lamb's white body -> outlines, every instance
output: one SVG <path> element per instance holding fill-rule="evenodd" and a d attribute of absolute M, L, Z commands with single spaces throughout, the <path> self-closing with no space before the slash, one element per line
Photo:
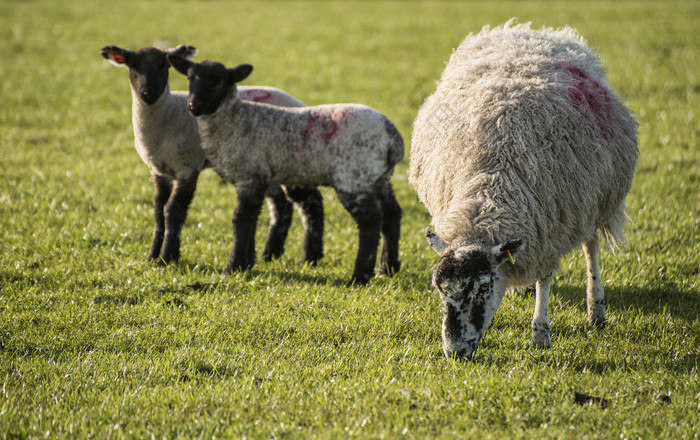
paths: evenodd
<path fill-rule="evenodd" d="M 196 119 L 187 110 L 188 91 L 170 91 L 168 87 L 161 97 L 152 105 L 147 105 L 139 98 L 138 93 L 132 86 L 132 120 L 137 152 L 152 173 L 176 179 L 189 177 L 209 166 L 202 148 Z M 254 102 L 262 102 L 272 105 L 291 107 L 303 107 L 304 103 L 277 88 L 261 86 L 239 87 L 241 99 Z"/>
<path fill-rule="evenodd" d="M 379 178 L 389 179 L 394 167 L 403 157 L 403 145 L 397 132 L 385 117 L 371 108 L 357 104 L 337 104 L 300 108 L 282 108 L 230 99 L 213 115 L 205 115 L 198 118 L 203 147 L 215 170 L 226 180 L 233 182 L 258 181 L 262 179 L 269 185 L 289 184 L 330 186 L 343 193 L 357 193 L 369 191 Z"/>
<path fill-rule="evenodd" d="M 624 104 L 608 86 L 598 57 L 588 49 L 580 36 L 571 29 L 533 31 L 528 26 L 509 23 L 502 27 L 482 30 L 480 34 L 467 37 L 452 55 L 434 94 L 421 107 L 414 125 L 410 169 L 410 182 L 431 214 L 436 232 L 446 242 L 445 253 L 462 248 L 462 254 L 469 253 L 473 244 L 492 246 L 513 239 L 523 239 L 527 244 L 510 263 L 499 262 L 498 272 L 507 281 L 503 286 L 517 287 L 538 281 L 537 305 L 533 323 L 533 346 L 549 346 L 549 333 L 547 311 L 549 283 L 561 257 L 583 242 L 589 268 L 589 321 L 601 324 L 605 323 L 605 301 L 598 271 L 598 229 L 613 247 L 624 240 L 622 232 L 625 220 L 625 198 L 630 188 L 638 154 L 635 122 Z"/>

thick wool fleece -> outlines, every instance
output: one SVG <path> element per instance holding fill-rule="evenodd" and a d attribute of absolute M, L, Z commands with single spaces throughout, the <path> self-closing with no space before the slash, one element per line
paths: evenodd
<path fill-rule="evenodd" d="M 560 257 L 601 230 L 613 248 L 622 242 L 626 214 L 624 200 L 630 188 L 638 155 L 636 123 L 625 105 L 608 86 L 600 60 L 585 44 L 582 38 L 571 28 L 532 30 L 529 24 L 517 25 L 512 21 L 493 29 L 486 27 L 477 35 L 469 35 L 452 55 L 434 94 L 427 99 L 419 111 L 413 129 L 410 162 L 410 182 L 433 218 L 434 230 L 453 247 L 470 242 L 500 243 L 512 239 L 526 238 L 527 244 L 508 274 L 510 286 L 518 286 L 543 278 L 558 268 Z"/>

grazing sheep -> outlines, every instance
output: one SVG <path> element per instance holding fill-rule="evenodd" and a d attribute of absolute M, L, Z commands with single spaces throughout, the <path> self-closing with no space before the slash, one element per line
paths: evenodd
<path fill-rule="evenodd" d="M 383 236 L 383 247 L 380 262 L 380 273 L 392 273 L 399 270 L 398 249 L 401 209 L 394 196 L 390 180 L 394 167 L 404 156 L 403 141 L 397 129 L 387 118 L 369 107 L 356 104 L 342 104 L 297 108 L 282 108 L 239 100 L 236 84 L 251 74 L 252 66 L 246 64 L 229 69 L 216 62 L 195 63 L 175 55 L 168 55 L 167 60 L 190 80 L 188 107 L 198 122 L 204 151 L 216 172 L 225 180 L 235 184 L 239 201 L 233 215 L 234 243 L 226 271 L 245 270 L 253 265 L 254 245 L 252 239 L 264 192 L 271 186 L 286 184 L 311 186 L 324 185 L 334 187 L 340 201 L 357 222 L 359 230 L 359 246 L 352 281 L 363 285 L 373 276 L 380 231 Z"/>
<path fill-rule="evenodd" d="M 155 216 L 155 228 L 148 260 L 155 260 L 160 264 L 178 260 L 180 255 L 180 235 L 190 203 L 193 197 L 200 170 L 209 166 L 201 146 L 196 120 L 187 110 L 187 92 L 170 92 L 168 78 L 169 64 L 165 58 L 168 53 L 190 58 L 196 54 L 196 48 L 180 44 L 177 48 L 164 51 L 151 47 L 143 48 L 133 51 L 115 46 L 104 47 L 100 54 L 115 65 L 128 67 L 133 100 L 132 107 L 132 118 L 137 152 L 150 169 L 155 188 L 154 206 Z M 300 211 L 305 229 L 304 262 L 314 265 L 323 255 L 323 206 L 321 193 L 315 188 L 288 188 L 286 197 L 281 187 L 274 187 L 266 194 L 271 215 L 268 237 L 262 256 L 266 261 L 281 256 L 284 250 L 284 244 L 291 222 L 293 208 L 287 197 L 294 201 Z M 290 107 L 301 107 L 303 103 L 278 89 L 267 87 L 247 87 L 240 90 L 242 99 Z"/>
<path fill-rule="evenodd" d="M 434 94 L 421 107 L 414 125 L 410 163 L 410 182 L 428 209 L 437 235 L 426 229 L 428 241 L 441 256 L 433 275 L 433 284 L 440 294 L 443 312 L 442 332 L 444 355 L 471 358 L 509 287 L 523 286 L 536 281 L 535 310 L 531 326 L 531 342 L 534 347 L 550 346 L 548 303 L 552 273 L 559 268 L 559 259 L 581 243 L 588 267 L 588 322 L 603 327 L 606 320 L 606 305 L 598 265 L 598 229 L 613 248 L 623 241 L 626 196 L 630 188 L 638 155 L 636 124 L 625 105 L 608 86 L 600 61 L 572 28 L 531 30 L 530 25 L 509 23 L 494 29 L 485 28 L 477 35 L 467 37 L 452 55 Z"/>

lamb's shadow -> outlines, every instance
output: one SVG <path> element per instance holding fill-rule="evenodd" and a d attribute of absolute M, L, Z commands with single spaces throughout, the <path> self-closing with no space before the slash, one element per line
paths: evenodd
<path fill-rule="evenodd" d="M 312 269 L 299 264 L 294 271 L 287 271 L 274 267 L 275 261 L 270 262 L 259 262 L 249 270 L 228 275 L 234 277 L 238 274 L 251 278 L 272 273 L 281 281 L 293 283 L 297 282 L 306 284 L 339 287 L 345 287 L 349 286 L 350 276 L 344 278 L 328 276 Z M 205 263 L 185 262 L 181 261 L 178 265 L 171 266 L 176 270 L 187 272 L 207 274 L 219 274 L 224 276 L 224 267 Z"/>

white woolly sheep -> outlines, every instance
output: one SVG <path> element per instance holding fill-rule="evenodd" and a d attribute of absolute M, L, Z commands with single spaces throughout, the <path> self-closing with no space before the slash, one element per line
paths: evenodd
<path fill-rule="evenodd" d="M 148 259 L 163 264 L 178 260 L 180 255 L 180 236 L 187 212 L 195 191 L 198 177 L 202 169 L 209 166 L 201 146 L 196 120 L 187 110 L 187 92 L 171 92 L 169 87 L 168 72 L 170 65 L 165 58 L 168 53 L 190 58 L 198 52 L 191 46 L 181 45 L 176 48 L 163 51 L 151 47 L 143 48 L 133 51 L 115 46 L 104 47 L 100 54 L 115 65 L 128 67 L 132 96 L 132 118 L 136 149 L 142 159 L 150 169 L 155 188 L 154 204 L 155 226 L 152 243 Z M 322 196 L 316 188 L 293 187 L 287 189 L 287 195 L 298 207 L 305 227 L 304 262 L 313 265 L 323 256 L 323 211 Z M 266 194 L 270 213 L 270 224 L 268 238 L 262 256 L 266 261 L 281 256 L 284 250 L 284 244 L 291 223 L 293 207 L 280 187 L 274 187 Z M 290 107 L 305 106 L 302 102 L 276 88 L 255 86 L 240 88 L 241 99 Z"/>
<path fill-rule="evenodd" d="M 399 270 L 398 250 L 401 210 L 394 196 L 390 179 L 396 164 L 404 157 L 403 141 L 396 127 L 384 116 L 369 107 L 356 104 L 342 104 L 297 108 L 284 108 L 243 101 L 238 97 L 236 83 L 246 78 L 253 68 L 245 64 L 229 69 L 217 62 L 194 63 L 180 56 L 168 55 L 167 59 L 178 71 L 188 76 L 190 82 L 188 106 L 198 121 L 204 151 L 216 172 L 225 180 L 236 184 L 238 204 L 234 212 L 234 244 L 226 271 L 245 270 L 253 265 L 255 226 L 263 195 L 268 187 L 282 184 L 330 186 L 334 188 L 342 205 L 350 212 L 359 227 L 359 246 L 352 281 L 361 284 L 367 283 L 373 275 L 380 232 L 384 238 L 379 273 L 393 273 Z"/>
<path fill-rule="evenodd" d="M 499 28 L 484 28 L 477 36 L 469 35 L 452 55 L 434 94 L 424 102 L 414 124 L 410 162 L 410 182 L 430 213 L 437 235 L 426 229 L 427 240 L 442 257 L 433 272 L 433 285 L 440 293 L 443 313 L 442 334 L 444 354 L 448 357 L 471 358 L 508 289 L 536 282 L 535 310 L 531 326 L 531 345 L 542 348 L 550 346 L 548 306 L 552 272 L 558 269 L 560 258 L 582 243 L 588 269 L 588 323 L 604 327 L 606 320 L 606 304 L 598 266 L 598 229 L 614 249 L 622 242 L 626 214 L 624 200 L 629 192 L 638 155 L 636 124 L 625 105 L 608 86 L 599 58 L 585 46 L 583 39 L 571 28 L 531 30 L 529 23 L 517 25 L 511 21 Z"/>

